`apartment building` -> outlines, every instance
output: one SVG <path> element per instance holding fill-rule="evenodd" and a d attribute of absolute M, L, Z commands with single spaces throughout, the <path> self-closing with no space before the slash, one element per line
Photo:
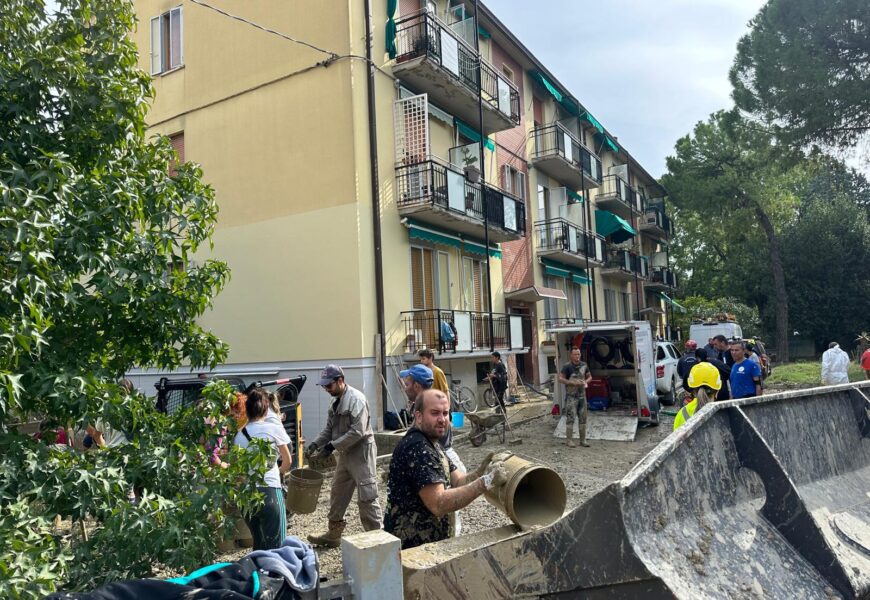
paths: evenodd
<path fill-rule="evenodd" d="M 306 373 L 312 380 L 327 361 L 344 365 L 349 383 L 366 392 L 376 418 L 403 400 L 392 366 L 413 361 L 417 350 L 429 347 L 453 380 L 476 389 L 492 350 L 499 350 L 522 378 L 539 383 L 554 369 L 547 331 L 582 320 L 649 318 L 658 334 L 667 336 L 668 293 L 677 285 L 668 267 L 667 244 L 671 232 L 662 189 L 628 152 L 484 5 L 475 24 L 473 2 L 401 0 L 331 3 L 317 1 L 136 0 L 141 67 L 154 76 L 155 97 L 147 120 L 153 133 L 169 136 L 182 159 L 200 163 L 221 207 L 212 256 L 228 262 L 233 278 L 202 321 L 230 345 L 229 361 L 217 371 L 253 379 Z M 319 387 L 303 388 L 304 432 L 309 436 L 324 422 L 328 402 Z M 367 6 L 372 14 L 372 71 L 367 60 Z M 145 391 L 160 374 L 144 370 L 134 374 Z M 387 393 L 381 393 L 381 364 L 386 372 Z"/>

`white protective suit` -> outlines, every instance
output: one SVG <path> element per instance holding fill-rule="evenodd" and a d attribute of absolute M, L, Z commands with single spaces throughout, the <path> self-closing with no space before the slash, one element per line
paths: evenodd
<path fill-rule="evenodd" d="M 823 385 L 831 385 L 849 383 L 848 375 L 849 355 L 837 345 L 836 345 L 823 353 L 822 359 L 821 376 L 821 381 Z"/>

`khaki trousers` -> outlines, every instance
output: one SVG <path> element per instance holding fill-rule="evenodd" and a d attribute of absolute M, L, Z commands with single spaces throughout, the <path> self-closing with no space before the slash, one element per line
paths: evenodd
<path fill-rule="evenodd" d="M 330 508 L 328 516 L 330 522 L 343 521 L 348 506 L 356 489 L 360 519 L 365 531 L 381 529 L 383 525 L 383 517 L 378 498 L 378 487 L 376 477 L 376 446 L 373 440 L 362 442 L 345 453 L 337 453 L 337 463 L 330 495 Z"/>

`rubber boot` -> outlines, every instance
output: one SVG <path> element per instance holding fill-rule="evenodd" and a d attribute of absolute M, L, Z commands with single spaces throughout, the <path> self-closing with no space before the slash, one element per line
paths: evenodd
<path fill-rule="evenodd" d="M 590 447 L 590 444 L 586 440 L 586 434 L 587 426 L 584 424 L 579 426 L 579 442 L 580 446 L 585 447 Z"/>
<path fill-rule="evenodd" d="M 308 535 L 307 538 L 312 545 L 319 546 L 325 546 L 334 548 L 339 546 L 342 534 L 346 526 L 346 521 L 329 521 L 328 530 L 324 534 L 318 535 Z"/>
<path fill-rule="evenodd" d="M 573 424 L 569 425 L 566 422 L 566 437 L 567 441 L 566 443 L 567 447 L 572 448 L 577 447 L 573 439 Z"/>

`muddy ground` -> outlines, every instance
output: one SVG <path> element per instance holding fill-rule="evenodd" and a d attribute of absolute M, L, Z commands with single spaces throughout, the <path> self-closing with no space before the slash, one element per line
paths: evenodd
<path fill-rule="evenodd" d="M 556 440 L 552 435 L 557 421 L 550 414 L 551 404 L 549 400 L 530 400 L 510 408 L 510 422 L 516 422 L 515 433 L 523 442 L 519 445 L 501 444 L 496 436 L 490 436 L 482 446 L 475 448 L 466 440 L 456 443 L 456 449 L 469 470 L 473 469 L 488 452 L 505 449 L 524 455 L 553 468 L 562 476 L 566 484 L 569 509 L 581 504 L 610 483 L 621 478 L 644 456 L 672 431 L 673 417 L 663 416 L 661 426 L 639 428 L 634 442 L 591 441 L 591 448 L 566 448 L 564 440 Z M 461 512 L 462 536 L 511 523 L 507 517 L 481 497 L 476 500 Z M 307 515 L 294 515 L 289 522 L 289 534 L 305 539 L 308 534 L 324 530 L 326 526 L 331 478 L 328 474 L 320 494 L 317 511 Z M 337 575 L 341 573 L 340 549 L 318 549 L 322 575 Z M 346 517 L 348 525 L 346 534 L 361 532 L 356 505 L 352 502 Z M 250 551 L 240 549 L 222 556 L 220 560 L 233 560 Z M 386 504 L 386 484 L 379 488 L 382 509 Z M 387 462 L 379 460 L 379 471 L 383 472 L 387 467 Z"/>

